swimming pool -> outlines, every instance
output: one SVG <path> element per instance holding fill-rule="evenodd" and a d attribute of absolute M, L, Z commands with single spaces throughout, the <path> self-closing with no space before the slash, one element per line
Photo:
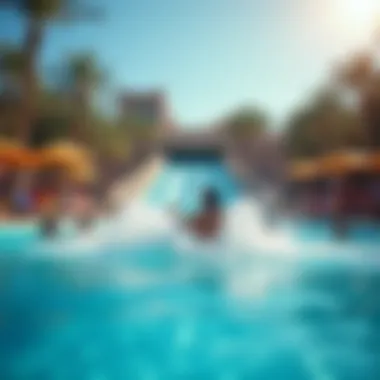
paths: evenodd
<path fill-rule="evenodd" d="M 253 229 L 259 222 L 249 224 L 248 217 L 240 211 L 247 208 L 247 204 L 238 205 L 243 195 L 230 174 L 218 163 L 168 165 L 144 196 L 144 208 L 136 205 L 138 218 L 129 210 L 103 234 L 103 238 L 88 245 L 71 244 L 63 256 L 56 253 L 64 242 L 54 245 L 40 242 L 33 225 L 1 231 L 2 249 L 0 272 L 0 371 L 3 379 L 213 379 L 228 380 L 274 379 L 315 380 L 378 379 L 380 372 L 380 274 L 373 254 L 362 260 L 364 252 L 347 253 L 344 248 L 330 255 L 323 246 L 323 251 L 302 245 L 269 244 L 279 236 L 272 235 L 261 245 L 240 244 L 244 234 L 256 235 Z M 219 188 L 226 206 L 234 210 L 236 232 L 240 234 L 213 247 L 211 255 L 204 254 L 209 247 L 189 241 L 184 245 L 177 240 L 161 209 L 174 206 L 188 212 L 196 209 L 200 190 L 211 183 Z M 127 234 L 140 222 L 146 226 L 133 236 Z M 93 238 L 102 234 L 100 226 Z M 38 255 L 44 248 L 46 255 Z"/>

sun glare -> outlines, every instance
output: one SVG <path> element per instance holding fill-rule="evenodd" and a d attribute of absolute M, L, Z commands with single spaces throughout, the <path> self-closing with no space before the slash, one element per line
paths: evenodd
<path fill-rule="evenodd" d="M 348 20 L 352 25 L 352 27 L 359 28 L 369 26 L 369 24 L 373 24 L 378 17 L 380 10 L 380 2 L 377 0 L 341 0 L 342 7 L 345 11 L 346 17 L 350 20 Z"/>

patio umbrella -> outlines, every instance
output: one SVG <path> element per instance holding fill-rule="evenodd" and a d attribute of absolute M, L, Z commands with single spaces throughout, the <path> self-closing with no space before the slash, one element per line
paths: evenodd
<path fill-rule="evenodd" d="M 38 154 L 34 152 L 23 146 L 16 141 L 8 139 L 0 139 L 0 164 L 8 168 L 15 169 L 29 169 L 38 167 L 40 164 L 40 158 Z"/>
<path fill-rule="evenodd" d="M 322 175 L 326 177 L 340 177 L 360 172 L 364 172 L 368 171 L 369 167 L 369 158 L 367 154 L 362 152 L 337 152 L 324 156 L 318 160 L 318 164 Z"/>
<path fill-rule="evenodd" d="M 320 172 L 318 162 L 314 160 L 309 160 L 307 161 L 299 161 L 292 164 L 289 169 L 288 175 L 291 180 L 299 182 L 310 181 L 314 180 L 320 176 Z"/>
<path fill-rule="evenodd" d="M 60 169 L 69 176 L 70 179 L 80 182 L 85 182 L 94 181 L 96 173 L 92 155 L 90 151 L 81 145 L 65 141 L 61 141 L 44 148 L 41 152 L 41 166 L 47 168 L 55 168 Z"/>
<path fill-rule="evenodd" d="M 26 148 L 19 144 L 15 141 L 6 139 L 1 139 L 0 142 L 0 163 L 7 166 L 12 165 L 18 161 L 20 157 L 24 155 L 26 151 Z"/>
<path fill-rule="evenodd" d="M 368 160 L 368 164 L 372 172 L 379 173 L 380 171 L 380 152 L 377 152 L 370 154 Z"/>

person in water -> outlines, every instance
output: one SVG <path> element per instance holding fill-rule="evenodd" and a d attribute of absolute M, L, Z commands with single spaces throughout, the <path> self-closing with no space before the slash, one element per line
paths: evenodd
<path fill-rule="evenodd" d="M 48 200 L 44 204 L 40 220 L 40 228 L 42 236 L 46 238 L 50 238 L 56 236 L 58 232 L 59 219 L 58 210 L 54 200 Z"/>
<path fill-rule="evenodd" d="M 348 232 L 347 209 L 348 205 L 347 204 L 348 195 L 346 194 L 347 190 L 342 184 L 338 183 L 338 190 L 335 195 L 333 206 L 333 225 L 332 225 L 335 238 L 339 240 L 343 240 L 347 238 Z"/>
<path fill-rule="evenodd" d="M 90 196 L 86 196 L 81 198 L 79 205 L 79 214 L 77 220 L 77 224 L 79 229 L 83 231 L 83 230 L 87 230 L 91 228 L 93 226 L 95 219 L 95 206 L 93 201 Z"/>
<path fill-rule="evenodd" d="M 219 193 L 214 189 L 209 188 L 205 191 L 202 197 L 202 209 L 200 213 L 194 217 L 187 221 L 186 225 L 191 232 L 198 237 L 204 239 L 208 239 L 215 238 L 219 233 L 222 226 L 222 217 L 221 202 Z"/>

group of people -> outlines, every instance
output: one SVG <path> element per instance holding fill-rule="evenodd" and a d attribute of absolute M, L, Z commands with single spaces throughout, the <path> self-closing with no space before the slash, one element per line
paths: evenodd
<path fill-rule="evenodd" d="M 81 197 L 70 198 L 60 202 L 55 199 L 50 200 L 45 203 L 42 209 L 40 221 L 41 232 L 44 237 L 53 237 L 58 233 L 58 229 L 61 217 L 68 214 L 75 220 L 79 229 L 83 231 L 89 229 L 92 225 L 96 217 L 95 206 L 89 197 Z M 190 218 L 185 218 L 181 221 L 188 231 L 198 238 L 203 240 L 216 238 L 219 233 L 223 224 L 223 215 L 221 205 L 220 193 L 216 189 L 210 188 L 205 190 L 202 196 L 200 212 Z"/>
<path fill-rule="evenodd" d="M 41 232 L 44 237 L 52 237 L 57 235 L 61 218 L 67 216 L 75 220 L 78 229 L 83 231 L 88 229 L 92 226 L 96 216 L 96 211 L 95 203 L 89 194 L 83 194 L 77 193 L 67 197 L 46 199 L 41 208 L 40 224 L 41 228 Z"/>

